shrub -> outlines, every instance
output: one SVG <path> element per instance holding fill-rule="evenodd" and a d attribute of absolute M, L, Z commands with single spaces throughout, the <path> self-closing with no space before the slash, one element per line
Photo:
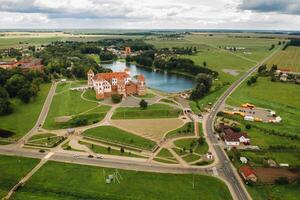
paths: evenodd
<path fill-rule="evenodd" d="M 88 124 L 88 119 L 85 117 L 76 117 L 78 118 L 74 118 L 71 123 L 71 125 L 75 127 L 79 126 L 83 126 Z"/>
<path fill-rule="evenodd" d="M 289 181 L 287 177 L 280 177 L 275 180 L 275 184 L 280 185 L 284 185 L 289 184 Z"/>
<path fill-rule="evenodd" d="M 249 130 L 250 128 L 251 130 L 251 125 L 250 124 L 246 124 L 245 128 Z"/>
<path fill-rule="evenodd" d="M 113 103 L 120 103 L 122 99 L 122 95 L 117 94 L 113 94 L 111 97 Z"/>

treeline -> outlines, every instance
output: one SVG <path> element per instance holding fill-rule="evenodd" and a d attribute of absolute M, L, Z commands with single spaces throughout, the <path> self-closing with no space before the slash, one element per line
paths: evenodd
<path fill-rule="evenodd" d="M 49 82 L 49 77 L 47 74 L 36 71 L 23 72 L 19 69 L 7 70 L 0 68 L 0 115 L 5 115 L 9 114 L 13 112 L 13 107 L 11 103 L 11 98 L 18 98 L 24 103 L 29 103 L 31 98 L 37 95 L 40 89 L 40 84 L 44 82 Z"/>
<path fill-rule="evenodd" d="M 103 46 L 104 47 L 113 46 L 117 47 L 115 48 L 120 50 L 124 49 L 125 47 L 129 47 L 133 50 L 131 51 L 138 51 L 143 50 L 141 51 L 150 50 L 154 50 L 154 46 L 150 44 L 145 43 L 143 40 L 122 39 L 105 39 L 99 41 L 99 45 Z"/>
<path fill-rule="evenodd" d="M 170 54 L 187 55 L 194 55 L 192 54 L 197 53 L 197 47 L 173 47 L 171 48 L 164 48 L 157 50 L 157 53 L 162 54 Z"/>
<path fill-rule="evenodd" d="M 110 71 L 99 66 L 94 59 L 90 58 L 85 54 L 92 53 L 97 53 L 102 51 L 95 45 L 98 43 L 91 43 L 74 42 L 68 41 L 66 42 L 55 42 L 51 44 L 46 46 L 43 51 L 35 53 L 35 57 L 40 58 L 45 66 L 45 72 L 52 74 L 60 74 L 64 76 L 69 78 L 73 77 L 82 78 L 86 78 L 86 73 L 90 67 L 96 72 Z"/>
<path fill-rule="evenodd" d="M 290 41 L 286 43 L 284 47 L 283 46 L 283 50 L 286 50 L 287 47 L 292 46 L 300 46 L 300 39 L 298 38 L 290 38 Z"/>

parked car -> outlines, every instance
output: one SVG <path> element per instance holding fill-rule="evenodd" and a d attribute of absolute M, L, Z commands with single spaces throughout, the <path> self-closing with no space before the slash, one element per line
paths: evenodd
<path fill-rule="evenodd" d="M 92 155 L 88 155 L 88 158 L 94 158 L 94 156 Z"/>

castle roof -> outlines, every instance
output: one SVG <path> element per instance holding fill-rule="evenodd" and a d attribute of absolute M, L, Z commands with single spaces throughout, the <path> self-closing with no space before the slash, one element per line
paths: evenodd
<path fill-rule="evenodd" d="M 107 81 L 111 81 L 112 79 L 123 80 L 126 78 L 130 77 L 129 76 L 126 72 L 112 72 L 110 73 L 100 73 L 96 74 L 93 78 L 95 80 L 103 80 L 103 79 Z"/>
<path fill-rule="evenodd" d="M 145 77 L 143 75 L 139 75 L 138 77 L 137 75 L 137 80 L 140 81 L 145 81 Z"/>

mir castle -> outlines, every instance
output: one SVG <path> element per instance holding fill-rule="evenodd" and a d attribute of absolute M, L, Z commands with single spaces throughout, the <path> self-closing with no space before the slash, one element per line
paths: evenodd
<path fill-rule="evenodd" d="M 109 97 L 113 94 L 119 94 L 125 96 L 125 97 L 129 95 L 137 95 L 141 96 L 146 95 L 147 91 L 144 75 L 140 75 L 133 77 L 130 76 L 130 71 L 129 69 L 125 69 L 125 71 L 121 72 L 102 73 L 94 74 L 94 72 L 90 69 L 87 74 L 88 78 L 88 85 L 94 89 L 96 93 L 96 98 L 99 99 L 103 99 L 107 97 Z"/>

